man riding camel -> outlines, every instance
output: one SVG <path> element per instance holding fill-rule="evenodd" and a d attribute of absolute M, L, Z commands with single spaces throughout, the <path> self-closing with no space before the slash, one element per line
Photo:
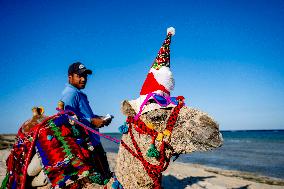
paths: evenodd
<path fill-rule="evenodd" d="M 52 116 L 47 116 L 43 115 L 44 110 L 40 107 L 33 108 L 33 117 L 25 122 L 21 127 L 17 135 L 16 141 L 6 162 L 7 168 L 7 173 L 1 187 L 6 188 L 26 188 L 43 186 L 49 183 L 51 188 L 61 188 L 73 183 L 75 188 L 80 185 L 76 181 L 83 178 L 90 179 L 92 183 L 96 183 L 101 185 L 108 181 L 112 176 L 107 159 L 106 154 L 100 141 L 99 128 L 109 125 L 113 116 L 98 116 L 93 113 L 86 95 L 80 90 L 85 88 L 87 81 L 88 74 L 92 74 L 92 70 L 86 69 L 82 63 L 77 62 L 70 65 L 68 71 L 68 79 L 69 83 L 63 91 L 59 109 L 59 113 Z M 73 123 L 68 117 L 69 113 L 74 116 L 81 123 L 90 129 L 83 128 Z"/>
<path fill-rule="evenodd" d="M 65 110 L 70 110 L 74 112 L 78 118 L 80 122 L 81 122 L 97 131 L 101 128 L 110 124 L 112 117 L 107 117 L 95 115 L 90 107 L 88 99 L 86 94 L 81 91 L 81 89 L 84 89 L 87 83 L 88 75 L 92 74 L 91 70 L 86 68 L 81 62 L 77 62 L 70 65 L 68 71 L 68 80 L 69 82 L 63 91 L 61 100 L 65 106 Z M 103 174 L 105 178 L 110 178 L 111 174 L 108 163 L 107 159 L 106 154 L 100 141 L 100 136 L 89 131 L 90 140 L 92 144 L 91 148 L 93 148 L 92 159 L 94 159 L 94 166 Z"/>

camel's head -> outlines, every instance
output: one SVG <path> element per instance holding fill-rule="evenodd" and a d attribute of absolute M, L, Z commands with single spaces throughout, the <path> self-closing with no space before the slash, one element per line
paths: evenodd
<path fill-rule="evenodd" d="M 174 78 L 170 68 L 170 48 L 171 38 L 175 33 L 175 29 L 171 27 L 167 29 L 167 36 L 162 45 L 148 73 L 141 89 L 139 97 L 137 99 L 129 101 L 124 101 L 122 104 L 122 111 L 125 116 L 135 116 L 135 120 L 139 115 L 141 120 L 147 125 L 147 123 L 153 126 L 155 130 L 161 133 L 166 129 L 167 120 L 171 114 L 173 108 L 183 100 L 183 98 L 171 98 L 170 94 L 174 87 Z M 193 151 L 203 151 L 215 148 L 221 146 L 223 141 L 222 136 L 219 131 L 218 124 L 210 117 L 207 114 L 197 110 L 186 107 L 182 107 L 180 111 L 175 125 L 171 133 L 166 131 L 165 130 L 165 135 L 169 135 L 170 144 L 173 148 L 175 153 L 189 153 Z"/>
<path fill-rule="evenodd" d="M 205 113 L 198 110 L 183 106 L 180 111 L 177 120 L 170 137 L 170 145 L 173 147 L 174 153 L 189 153 L 195 151 L 205 151 L 213 149 L 221 146 L 223 142 L 222 136 L 219 130 L 219 126 L 210 116 Z M 170 115 L 172 111 L 173 107 L 161 107 L 161 108 L 148 111 L 142 113 L 140 117 L 141 120 L 146 123 L 150 123 L 154 126 L 155 130 L 159 132 L 163 132 L 166 127 L 167 120 Z M 136 116 L 137 112 L 126 99 L 122 104 L 121 110 L 124 115 L 129 116 Z"/>

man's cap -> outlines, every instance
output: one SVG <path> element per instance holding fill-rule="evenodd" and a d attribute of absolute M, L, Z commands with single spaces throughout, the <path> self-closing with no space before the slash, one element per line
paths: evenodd
<path fill-rule="evenodd" d="M 72 64 L 69 67 L 68 71 L 68 75 L 70 75 L 74 73 L 79 74 L 79 75 L 84 73 L 87 74 L 92 74 L 92 71 L 91 70 L 86 68 L 81 62 L 76 62 Z"/>

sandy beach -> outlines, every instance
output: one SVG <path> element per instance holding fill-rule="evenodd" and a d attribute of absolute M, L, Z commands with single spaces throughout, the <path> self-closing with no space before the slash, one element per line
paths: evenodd
<path fill-rule="evenodd" d="M 242 172 L 235 171 L 231 171 L 208 167 L 196 164 L 183 163 L 177 162 L 172 162 L 169 167 L 163 174 L 163 185 L 165 189 L 180 189 L 184 188 L 189 189 L 189 188 L 196 189 L 254 189 L 277 189 L 284 188 L 284 180 L 275 179 L 268 177 L 264 177 Z M 1 159 L 0 166 L 0 181 L 1 184 L 6 172 L 6 168 L 5 161 L 9 154 L 9 149 L 0 150 L 0 155 Z M 112 171 L 115 164 L 116 153 L 108 153 L 108 157 Z"/>
<path fill-rule="evenodd" d="M 163 187 L 166 189 L 180 189 L 184 188 L 201 189 L 264 189 L 277 189 L 284 188 L 284 180 L 261 176 L 255 174 L 236 171 L 225 170 L 201 165 L 197 164 L 184 163 L 176 162 L 171 162 L 171 163 L 167 170 L 163 174 Z M 1 136 L 1 140 L 5 145 L 1 144 L 0 157 L 0 182 L 1 184 L 6 172 L 6 166 L 5 162 L 10 152 L 10 148 L 9 147 L 13 140 L 13 136 Z M 113 171 L 115 166 L 116 153 L 108 153 L 108 158 L 110 166 Z"/>

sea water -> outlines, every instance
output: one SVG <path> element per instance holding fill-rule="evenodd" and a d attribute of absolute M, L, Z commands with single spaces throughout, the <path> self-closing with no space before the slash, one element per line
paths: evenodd
<path fill-rule="evenodd" d="M 250 172 L 266 176 L 269 176 L 284 179 L 284 130 L 256 130 L 254 131 L 222 131 L 224 142 L 223 146 L 215 150 L 204 152 L 196 152 L 189 154 L 185 154 L 180 156 L 177 161 L 188 163 L 194 163 L 226 169 Z M 102 139 L 103 146 L 107 152 L 118 152 L 118 145 L 112 142 Z M 119 139 L 121 138 L 121 134 L 115 133 L 111 133 L 110 135 Z"/>

